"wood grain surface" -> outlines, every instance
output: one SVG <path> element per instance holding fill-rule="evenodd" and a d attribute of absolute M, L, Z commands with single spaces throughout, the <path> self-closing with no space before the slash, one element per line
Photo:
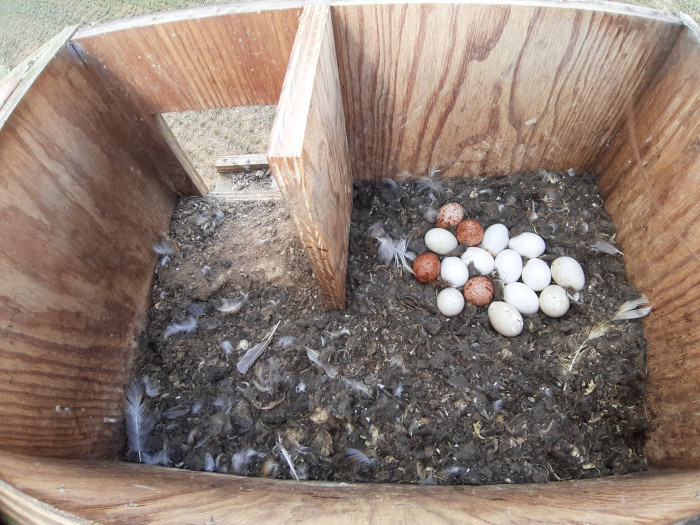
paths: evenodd
<path fill-rule="evenodd" d="M 24 518 L 22 498 L 33 498 L 45 502 L 38 519 L 25 519 L 26 523 L 50 523 L 51 509 L 101 523 L 119 524 L 148 523 L 215 523 L 220 525 L 238 523 L 431 523 L 546 523 L 550 524 L 619 523 L 653 524 L 670 523 L 700 513 L 700 498 L 695 497 L 700 486 L 697 471 L 658 472 L 604 479 L 529 485 L 489 486 L 404 486 L 279 481 L 160 468 L 109 461 L 40 459 L 0 452 L 0 505 L 16 510 Z"/>
<path fill-rule="evenodd" d="M 240 155 L 225 155 L 218 158 L 215 163 L 215 167 L 218 172 L 247 172 L 253 170 L 266 169 L 269 167 L 266 154 L 242 154 Z"/>
<path fill-rule="evenodd" d="M 332 10 L 354 179 L 370 180 L 407 175 L 416 179 L 438 169 L 441 176 L 489 176 L 543 168 L 552 169 L 585 168 L 599 155 L 606 139 L 622 117 L 621 101 L 633 96 L 656 71 L 682 27 L 677 17 L 671 23 L 667 17 L 656 18 L 569 7 L 560 3 L 545 5 L 461 4 L 374 4 L 334 6 Z"/>
<path fill-rule="evenodd" d="M 146 16 L 93 27 L 77 32 L 75 41 L 84 51 L 87 60 L 103 78 L 116 96 L 129 98 L 146 113 L 163 113 L 237 106 L 277 104 L 301 11 L 298 3 L 280 5 L 273 2 L 251 2 L 236 6 L 197 8 L 162 16 Z"/>
<path fill-rule="evenodd" d="M 340 309 L 345 307 L 345 286 L 352 201 L 352 179 L 331 20 L 329 7 L 325 5 L 310 5 L 304 9 L 272 131 L 268 156 L 270 166 L 306 251 L 328 308 Z"/>
<path fill-rule="evenodd" d="M 139 314 L 145 309 L 156 258 L 150 247 L 168 227 L 176 195 L 177 160 L 167 157 L 167 143 L 162 150 L 147 148 L 159 140 L 148 135 L 150 124 L 144 126 L 102 92 L 101 86 L 69 45 L 60 47 L 55 57 L 48 62 L 0 129 L 0 228 L 0 420 L 0 448 L 42 455 L 73 457 L 114 457 L 123 442 L 119 435 L 124 384 L 128 378 Z"/>
<path fill-rule="evenodd" d="M 700 331 L 697 305 L 700 300 L 700 206 L 700 39 L 694 26 L 676 18 L 554 4 L 401 4 L 307 5 L 292 52 L 300 7 L 295 4 L 265 4 L 207 9 L 122 22 L 80 32 L 73 42 L 44 54 L 25 91 L 17 77 L 3 85 L 5 116 L 0 131 L 0 476 L 0 509 L 27 523 L 81 523 L 293 521 L 385 522 L 648 523 L 672 522 L 700 513 L 700 417 Z M 436 487 L 292 483 L 162 469 L 107 461 L 42 459 L 42 455 L 75 458 L 114 457 L 120 445 L 121 407 L 140 318 L 147 302 L 155 257 L 150 247 L 167 227 L 177 193 L 197 193 L 198 189 L 159 130 L 157 113 L 235 105 L 275 104 L 282 91 L 269 154 L 269 161 L 330 306 L 343 307 L 352 178 L 375 180 L 404 173 L 417 178 L 436 168 L 445 176 L 486 176 L 539 168 L 593 170 L 602 174 L 600 185 L 617 226 L 630 277 L 650 298 L 655 311 L 644 321 L 649 340 L 647 405 L 654 427 L 645 450 L 652 465 L 695 466 L 695 470 L 532 486 Z"/>
<path fill-rule="evenodd" d="M 700 465 L 700 305 L 700 124 L 700 36 L 696 28 L 688 25 L 654 81 L 636 103 L 629 102 L 625 119 L 607 154 L 595 168 L 603 174 L 600 185 L 608 209 L 617 227 L 619 244 L 624 252 L 628 275 L 632 282 L 649 296 L 654 311 L 644 323 L 648 344 L 648 363 L 647 406 L 653 426 L 644 451 L 650 462 L 657 465 L 687 467 Z"/>

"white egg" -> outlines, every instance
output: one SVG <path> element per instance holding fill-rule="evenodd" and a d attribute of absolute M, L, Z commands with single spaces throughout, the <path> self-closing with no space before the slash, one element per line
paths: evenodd
<path fill-rule="evenodd" d="M 535 314 L 539 309 L 539 300 L 537 294 L 530 287 L 523 283 L 519 282 L 512 282 L 514 283 L 507 284 L 504 289 L 504 301 L 513 306 L 523 315 Z"/>
<path fill-rule="evenodd" d="M 462 312 L 465 304 L 465 300 L 463 294 L 455 288 L 446 288 L 439 292 L 437 296 L 437 308 L 444 316 L 455 316 Z"/>
<path fill-rule="evenodd" d="M 557 285 L 549 285 L 540 292 L 539 302 L 542 312 L 551 317 L 561 317 L 569 310 L 570 303 L 565 289 Z"/>
<path fill-rule="evenodd" d="M 508 337 L 513 337 L 518 335 L 522 332 L 523 326 L 523 320 L 522 316 L 515 307 L 505 302 L 499 301 L 493 301 L 488 308 L 488 317 L 491 324 L 496 331 L 501 334 Z"/>
<path fill-rule="evenodd" d="M 540 291 L 550 284 L 551 280 L 551 272 L 549 267 L 545 261 L 535 258 L 530 258 L 525 264 L 522 271 L 522 281 L 536 292 Z"/>
<path fill-rule="evenodd" d="M 585 284 L 585 276 L 581 265 L 573 258 L 564 256 L 556 259 L 552 262 L 551 269 L 552 279 L 559 285 L 574 292 L 577 292 L 583 289 Z"/>
<path fill-rule="evenodd" d="M 494 258 L 489 252 L 484 249 L 476 247 L 470 247 L 462 254 L 461 258 L 469 268 L 471 264 L 470 272 L 471 270 L 474 275 L 487 275 L 491 273 L 495 266 Z"/>
<path fill-rule="evenodd" d="M 505 249 L 499 253 L 495 258 L 495 267 L 498 277 L 505 284 L 517 281 L 521 276 L 523 265 L 521 256 L 513 250 L 509 249 Z"/>
<path fill-rule="evenodd" d="M 424 240 L 427 248 L 435 253 L 441 255 L 445 255 L 451 252 L 458 246 L 458 242 L 455 236 L 447 230 L 440 228 L 434 228 L 425 233 Z"/>
<path fill-rule="evenodd" d="M 506 226 L 502 224 L 495 224 L 488 227 L 485 231 L 480 247 L 489 251 L 494 256 L 495 256 L 507 247 L 509 239 L 509 232 Z"/>
<path fill-rule="evenodd" d="M 440 277 L 454 287 L 461 287 L 466 283 L 469 277 L 469 272 L 466 264 L 460 257 L 447 257 L 442 260 L 440 271 Z"/>
<path fill-rule="evenodd" d="M 528 258 L 533 258 L 538 257 L 544 253 L 545 249 L 545 241 L 537 234 L 529 232 L 524 232 L 510 239 L 507 246 L 518 253 L 523 257 Z"/>

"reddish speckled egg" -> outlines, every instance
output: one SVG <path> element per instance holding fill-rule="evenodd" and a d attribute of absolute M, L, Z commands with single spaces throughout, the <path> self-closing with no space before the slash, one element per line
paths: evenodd
<path fill-rule="evenodd" d="M 439 228 L 447 228 L 456 226 L 464 219 L 464 209 L 459 203 L 447 203 L 440 208 L 434 225 Z"/>
<path fill-rule="evenodd" d="M 412 266 L 412 269 L 417 280 L 423 283 L 428 283 L 434 281 L 440 273 L 441 264 L 439 258 L 433 253 L 427 252 L 418 256 L 415 260 Z"/>
<path fill-rule="evenodd" d="M 492 300 L 494 292 L 494 285 L 490 278 L 483 276 L 477 276 L 468 280 L 464 287 L 463 294 L 467 302 L 476 306 L 485 306 Z"/>
<path fill-rule="evenodd" d="M 457 239 L 460 244 L 465 244 L 471 247 L 478 246 L 482 241 L 484 234 L 483 228 L 480 223 L 472 219 L 462 220 L 458 225 L 456 235 Z"/>

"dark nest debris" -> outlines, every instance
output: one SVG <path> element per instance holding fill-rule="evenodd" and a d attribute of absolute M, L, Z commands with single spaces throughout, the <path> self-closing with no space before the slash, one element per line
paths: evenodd
<path fill-rule="evenodd" d="M 395 185 L 386 182 L 355 185 L 345 311 L 325 311 L 303 252 L 282 202 L 231 202 L 193 198 L 182 199 L 176 209 L 166 243 L 159 246 L 163 259 L 156 269 L 150 308 L 130 391 L 131 431 L 126 459 L 190 469 L 242 475 L 317 480 L 443 484 L 531 483 L 622 474 L 646 469 L 641 447 L 648 422 L 644 407 L 646 345 L 640 320 L 607 323 L 623 303 L 641 296 L 626 280 L 623 258 L 614 250 L 615 230 L 592 177 L 545 171 L 492 179 L 427 179 Z M 379 263 L 377 231 L 395 240 L 407 239 L 407 249 L 420 255 L 435 207 L 451 201 L 463 204 L 467 216 L 487 226 L 501 221 L 513 233 L 536 231 L 547 242 L 546 261 L 566 254 L 579 260 L 587 280 L 579 301 L 561 318 L 553 319 L 539 313 L 526 317 L 523 333 L 511 339 L 499 335 L 489 325 L 485 308 L 468 307 L 456 317 L 446 318 L 436 309 L 437 284 L 421 284 L 401 265 Z M 249 369 L 238 364 L 247 353 Z"/>

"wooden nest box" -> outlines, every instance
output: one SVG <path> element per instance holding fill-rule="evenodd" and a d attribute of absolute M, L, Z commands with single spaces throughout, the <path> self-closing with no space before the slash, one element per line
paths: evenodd
<path fill-rule="evenodd" d="M 467 522 L 668 522 L 700 513 L 700 55 L 697 26 L 686 17 L 615 4 L 575 2 L 351 3 L 272 2 L 205 7 L 143 17 L 60 34 L 0 84 L 0 509 L 21 523 L 145 522 L 326 521 L 334 514 L 349 522 L 434 521 Z M 519 486 L 439 487 L 284 482 L 159 468 L 117 461 L 124 392 L 148 300 L 155 258 L 151 248 L 169 223 L 177 196 L 206 191 L 162 121 L 160 113 L 278 103 L 268 159 L 329 306 L 343 307 L 352 181 L 424 175 L 437 168 L 443 176 L 492 176 L 539 169 L 597 172 L 605 205 L 615 221 L 630 280 L 649 297 L 654 308 L 643 324 L 649 341 L 647 407 L 653 426 L 644 449 L 651 468 L 649 473 L 596 480 Z"/>

